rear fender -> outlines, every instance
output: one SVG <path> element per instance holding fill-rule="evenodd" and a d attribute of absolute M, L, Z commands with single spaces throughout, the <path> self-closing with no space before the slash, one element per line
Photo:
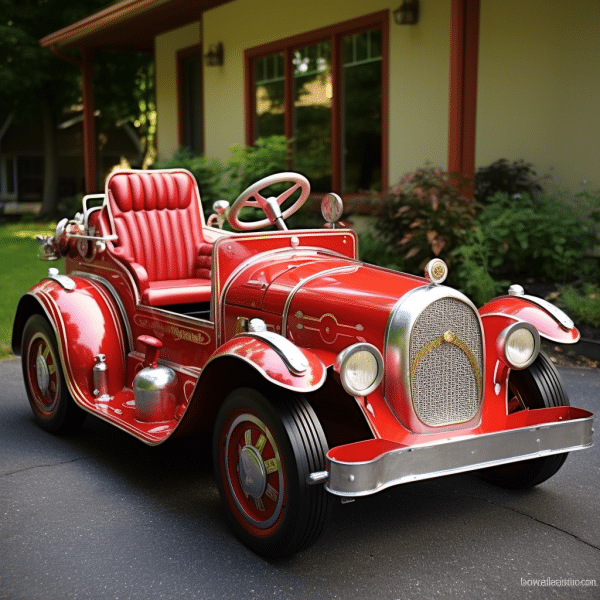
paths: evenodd
<path fill-rule="evenodd" d="M 19 302 L 13 327 L 12 346 L 15 354 L 21 355 L 21 340 L 25 324 L 32 314 L 42 314 L 47 318 L 55 333 L 66 382 L 73 398 L 86 409 L 94 401 L 93 368 L 96 362 L 95 357 L 100 354 L 105 354 L 108 374 L 108 393 L 112 395 L 123 388 L 125 376 L 125 359 L 129 343 L 125 338 L 120 315 L 114 300 L 102 286 L 83 278 L 74 276 L 67 278 L 75 284 L 70 290 L 54 279 L 45 279 L 33 287 Z"/>
<path fill-rule="evenodd" d="M 572 344 L 578 342 L 580 337 L 579 332 L 567 315 L 562 311 L 544 300 L 529 296 L 503 296 L 490 301 L 479 310 L 486 333 L 490 333 L 511 323 L 522 321 L 530 323 L 535 326 L 541 336 L 553 342 L 561 344 Z"/>

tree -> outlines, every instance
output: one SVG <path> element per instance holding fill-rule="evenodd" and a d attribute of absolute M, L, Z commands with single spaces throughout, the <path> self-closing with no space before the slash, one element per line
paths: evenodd
<path fill-rule="evenodd" d="M 81 103 L 81 89 L 80 72 L 74 65 L 56 58 L 49 49 L 39 46 L 39 39 L 72 23 L 106 6 L 106 0 L 44 0 L 0 0 L 0 107 L 5 114 L 12 112 L 20 119 L 41 122 L 44 142 L 44 188 L 41 216 L 52 216 L 56 209 L 57 198 L 56 129 L 59 118 L 64 111 Z M 96 106 L 103 116 L 100 127 L 109 120 L 113 123 L 126 119 L 138 121 L 146 130 L 146 139 L 151 138 L 152 123 L 147 114 L 153 110 L 152 56 L 135 53 L 116 55 L 103 52 L 102 60 L 97 61 L 95 76 L 104 83 L 96 97 Z"/>

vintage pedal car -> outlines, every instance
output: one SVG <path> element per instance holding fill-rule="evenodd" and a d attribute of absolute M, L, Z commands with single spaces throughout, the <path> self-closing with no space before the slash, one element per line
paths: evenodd
<path fill-rule="evenodd" d="M 109 176 L 104 196 L 85 197 L 82 214 L 58 224 L 56 235 L 43 240 L 42 254 L 47 260 L 64 256 L 66 275 L 53 269 L 19 301 L 14 324 L 13 349 L 22 359 L 26 390 L 37 422 L 52 433 L 72 432 L 89 412 L 151 445 L 200 431 L 212 436 L 215 476 L 228 519 L 243 542 L 264 556 L 284 556 L 308 546 L 320 534 L 335 496 L 346 501 L 404 483 L 477 469 L 485 479 L 510 489 L 537 485 L 559 471 L 568 452 L 592 446 L 592 413 L 570 406 L 558 372 L 540 349 L 540 336 L 562 343 L 575 343 L 580 335 L 564 312 L 516 287 L 478 310 L 466 296 L 442 284 L 448 268 L 439 258 L 430 262 L 423 278 L 364 264 L 357 259 L 357 237 L 353 231 L 334 226 L 341 210 L 340 198 L 330 193 L 322 203 L 330 228 L 288 231 L 283 221 L 306 201 L 311 188 L 303 176 L 288 172 L 262 179 L 245 191 L 229 209 L 221 201 L 206 225 L 195 179 L 185 170 L 149 171 L 119 170 Z M 267 217 L 256 222 L 240 221 L 240 210 L 248 206 L 261 207 Z M 287 190 L 273 198 L 264 190 L 286 182 Z M 235 232 L 219 229 L 226 215 Z M 274 223 L 280 231 L 252 232 Z"/>

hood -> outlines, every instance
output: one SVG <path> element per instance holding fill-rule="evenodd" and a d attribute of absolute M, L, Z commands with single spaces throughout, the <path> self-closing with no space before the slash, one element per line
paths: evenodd
<path fill-rule="evenodd" d="M 236 277 L 227 291 L 226 303 L 253 309 L 256 315 L 260 312 L 281 316 L 281 333 L 300 346 L 311 348 L 324 348 L 336 353 L 353 343 L 361 341 L 372 343 L 383 352 L 384 338 L 389 315 L 399 299 L 410 290 L 427 284 L 425 279 L 404 274 L 343 258 L 290 254 L 285 261 L 281 255 L 275 265 L 271 259 L 253 265 Z"/>

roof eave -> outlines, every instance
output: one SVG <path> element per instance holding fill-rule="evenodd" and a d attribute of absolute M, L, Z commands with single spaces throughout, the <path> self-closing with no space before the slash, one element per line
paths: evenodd
<path fill-rule="evenodd" d="M 124 0 L 112 5 L 68 26 L 46 36 L 39 41 L 43 47 L 60 47 L 77 46 L 77 42 L 82 42 L 86 36 L 97 33 L 103 29 L 124 20 L 128 20 L 142 13 L 151 6 L 163 4 L 169 0 Z"/>

